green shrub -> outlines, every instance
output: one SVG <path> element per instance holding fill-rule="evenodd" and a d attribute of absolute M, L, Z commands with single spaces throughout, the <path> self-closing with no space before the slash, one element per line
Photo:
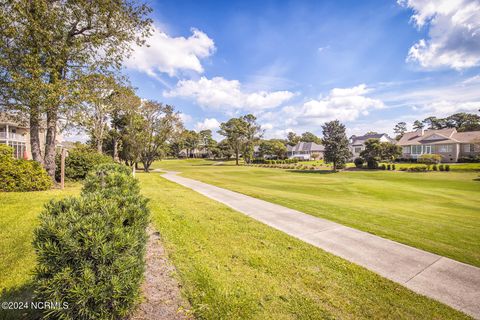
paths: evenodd
<path fill-rule="evenodd" d="M 391 170 L 391 164 L 387 164 L 387 170 Z"/>
<path fill-rule="evenodd" d="M 426 165 L 427 166 L 427 170 L 429 169 L 431 165 L 440 163 L 443 157 L 437 154 L 422 154 L 417 160 L 418 163 L 422 163 Z"/>
<path fill-rule="evenodd" d="M 439 166 L 439 171 L 444 171 L 444 166 L 445 165 L 441 164 Z"/>
<path fill-rule="evenodd" d="M 32 160 L 16 159 L 13 158 L 13 148 L 6 145 L 0 144 L 0 191 L 12 192 L 40 191 L 49 189 L 53 186 L 53 182 L 46 172 L 38 162 Z"/>
<path fill-rule="evenodd" d="M 78 146 L 68 151 L 68 155 L 65 160 L 65 175 L 66 179 L 75 181 L 79 180 L 83 180 L 86 176 L 88 172 L 98 165 L 104 163 L 113 163 L 112 157 L 105 155 L 101 154 L 95 151 L 83 146 Z M 60 179 L 60 163 L 61 159 L 59 154 L 57 154 L 56 159 L 57 164 L 56 177 L 57 181 L 61 180 Z"/>
<path fill-rule="evenodd" d="M 432 166 L 432 170 L 435 171 L 437 171 L 438 167 L 437 169 L 437 164 L 435 164 Z"/>
<path fill-rule="evenodd" d="M 450 165 L 445 165 L 445 171 L 450 171 Z"/>
<path fill-rule="evenodd" d="M 381 170 L 386 170 L 386 165 L 385 164 L 381 164 L 380 167 Z"/>
<path fill-rule="evenodd" d="M 364 160 L 361 158 L 358 157 L 354 159 L 354 163 L 357 169 L 358 168 L 362 168 L 364 163 Z"/>
<path fill-rule="evenodd" d="M 392 164 L 392 170 L 396 170 L 396 165 L 394 164 Z"/>
<path fill-rule="evenodd" d="M 427 166 L 414 166 L 416 167 L 411 167 L 406 171 L 413 172 L 426 172 L 428 170 Z"/>
<path fill-rule="evenodd" d="M 137 180 L 118 165 L 117 169 L 110 168 L 90 173 L 80 198 L 69 198 L 48 203 L 41 215 L 41 224 L 35 231 L 33 244 L 38 258 L 38 264 L 35 270 L 35 291 L 39 301 L 59 301 L 68 303 L 68 309 L 50 309 L 45 316 L 64 319 L 120 319 L 127 316 L 139 300 L 140 286 L 143 278 L 145 249 L 147 238 L 146 229 L 149 219 L 147 200 L 141 196 Z"/>
<path fill-rule="evenodd" d="M 373 159 L 369 159 L 367 162 L 367 168 L 370 169 L 378 169 L 378 161 L 377 161 Z"/>

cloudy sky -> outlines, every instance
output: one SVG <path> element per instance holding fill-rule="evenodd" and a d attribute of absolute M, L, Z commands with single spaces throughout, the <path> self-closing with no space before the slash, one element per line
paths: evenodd
<path fill-rule="evenodd" d="M 391 133 L 395 122 L 406 121 L 411 129 L 412 121 L 432 115 L 442 116 L 461 111 L 476 112 L 480 107 L 480 0 L 433 0 L 311 1 L 305 0 L 279 1 L 207 1 L 187 0 L 151 1 L 155 28 L 148 47 L 135 48 L 132 56 L 126 63 L 126 72 L 142 98 L 153 99 L 174 105 L 181 113 L 187 128 L 216 130 L 220 122 L 247 113 L 255 114 L 266 131 L 266 137 L 284 137 L 288 131 L 321 133 L 321 125 L 326 121 L 338 119 L 346 124 L 349 134 L 360 134 L 371 130 Z"/>

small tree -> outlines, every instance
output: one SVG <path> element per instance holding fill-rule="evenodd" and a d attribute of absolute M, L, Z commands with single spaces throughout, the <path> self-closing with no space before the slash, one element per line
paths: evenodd
<path fill-rule="evenodd" d="M 245 121 L 241 118 L 233 118 L 224 123 L 221 123 L 220 127 L 219 134 L 225 137 L 225 143 L 227 143 L 235 155 L 236 165 L 239 165 L 239 156 L 245 144 L 247 125 Z"/>
<path fill-rule="evenodd" d="M 263 130 L 262 130 L 260 125 L 256 121 L 256 117 L 251 114 L 247 114 L 241 118 L 245 123 L 245 142 L 243 152 L 243 157 L 246 163 L 250 163 L 253 158 L 255 144 L 257 144 L 263 134 Z"/>
<path fill-rule="evenodd" d="M 136 143 L 141 146 L 140 161 L 143 163 L 145 172 L 149 172 L 150 165 L 156 160 L 160 159 L 165 154 L 168 147 L 168 143 L 174 140 L 174 136 L 179 134 L 183 126 L 179 114 L 175 112 L 173 106 L 165 105 L 155 101 L 149 100 L 144 103 L 141 109 L 142 115 L 144 120 L 140 138 Z"/>
<path fill-rule="evenodd" d="M 395 144 L 388 142 L 382 142 L 381 145 L 381 156 L 380 154 L 381 160 L 392 162 L 396 159 L 402 155 L 402 151 L 401 147 Z"/>
<path fill-rule="evenodd" d="M 346 162 L 350 159 L 352 155 L 349 149 L 348 139 L 345 133 L 345 126 L 337 120 L 336 120 L 325 123 L 322 127 L 323 131 L 323 144 L 325 148 L 324 155 L 324 159 L 326 163 L 333 163 L 333 171 L 335 171 L 339 168 L 344 166 Z"/>
<path fill-rule="evenodd" d="M 374 169 L 378 168 L 378 161 L 380 161 L 382 157 L 382 146 L 379 139 L 368 139 L 365 143 L 365 148 L 360 154 L 360 155 L 367 163 L 367 167 L 370 169 Z"/>
<path fill-rule="evenodd" d="M 261 142 L 259 148 L 259 152 L 262 157 L 267 156 L 274 156 L 280 159 L 286 158 L 285 157 L 285 155 L 287 151 L 287 149 L 285 145 L 281 140 L 277 139 L 272 139 L 270 140 L 265 140 Z"/>

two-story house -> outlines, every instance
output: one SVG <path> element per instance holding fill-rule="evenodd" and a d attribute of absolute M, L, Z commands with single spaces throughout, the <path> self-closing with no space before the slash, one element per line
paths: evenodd
<path fill-rule="evenodd" d="M 381 143 L 382 142 L 386 142 L 395 143 L 396 141 L 388 136 L 388 134 L 384 133 L 374 133 L 370 134 L 366 134 L 361 136 L 358 136 L 352 135 L 349 140 L 349 147 L 352 154 L 352 159 L 354 159 L 358 157 L 360 157 L 360 153 L 364 150 L 365 150 L 365 142 L 369 139 L 379 139 Z"/>

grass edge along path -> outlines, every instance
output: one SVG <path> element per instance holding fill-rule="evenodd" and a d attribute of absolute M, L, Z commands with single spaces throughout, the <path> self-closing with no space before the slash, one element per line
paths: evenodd
<path fill-rule="evenodd" d="M 419 173 L 380 171 L 363 171 L 341 172 L 333 174 L 326 172 L 301 172 L 278 169 L 235 166 L 225 163 L 215 166 L 213 161 L 197 159 L 193 160 L 167 160 L 154 163 L 155 167 L 178 172 L 183 176 L 280 205 L 382 237 L 475 266 L 480 268 L 480 197 L 480 178 L 478 172 L 437 172 Z"/>
<path fill-rule="evenodd" d="M 165 247 L 177 270 L 177 274 L 183 285 L 183 292 L 189 300 L 196 316 L 203 319 L 357 319 L 361 318 L 368 319 L 469 319 L 466 315 L 438 302 L 415 293 L 374 273 L 278 231 L 188 189 L 168 181 L 156 173 L 138 174 L 144 194 L 149 197 L 153 223 L 162 236 Z"/>

